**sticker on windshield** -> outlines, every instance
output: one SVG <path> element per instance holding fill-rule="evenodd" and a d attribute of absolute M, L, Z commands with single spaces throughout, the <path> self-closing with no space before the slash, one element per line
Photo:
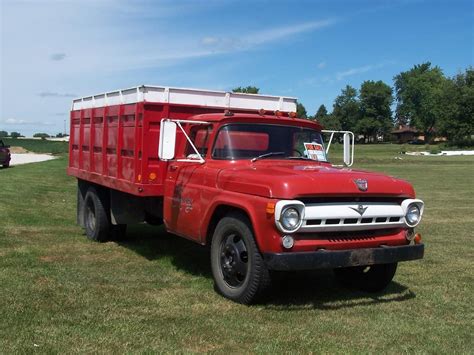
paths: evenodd
<path fill-rule="evenodd" d="M 305 151 L 306 156 L 312 160 L 326 162 L 327 160 L 325 151 L 322 145 L 317 143 L 304 143 Z"/>

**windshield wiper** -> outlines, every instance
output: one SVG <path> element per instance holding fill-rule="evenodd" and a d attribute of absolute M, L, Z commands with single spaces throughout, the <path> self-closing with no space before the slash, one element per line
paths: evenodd
<path fill-rule="evenodd" d="M 251 159 L 251 162 L 255 162 L 256 160 L 272 156 L 277 155 L 283 155 L 287 153 L 285 152 L 268 152 L 270 153 L 263 154 L 258 156 Z"/>
<path fill-rule="evenodd" d="M 308 160 L 315 161 L 312 159 L 307 157 L 301 156 L 297 156 L 299 157 L 289 157 L 286 159 L 295 159 Z"/>

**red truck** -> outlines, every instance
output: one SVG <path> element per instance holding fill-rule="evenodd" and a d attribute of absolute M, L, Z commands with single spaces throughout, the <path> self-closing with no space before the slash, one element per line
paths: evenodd
<path fill-rule="evenodd" d="M 424 203 L 415 197 L 414 189 L 408 182 L 381 174 L 352 169 L 354 135 L 349 132 L 322 131 L 322 127 L 316 122 L 296 117 L 296 102 L 295 98 L 152 86 L 142 86 L 73 100 L 70 116 L 70 146 L 68 174 L 77 178 L 77 223 L 85 229 L 88 238 L 100 242 L 123 237 L 128 223 L 164 223 L 168 232 L 210 247 L 210 262 L 216 289 L 225 297 L 244 304 L 253 302 L 269 285 L 273 271 L 333 269 L 337 278 L 345 284 L 367 291 L 381 291 L 392 281 L 398 262 L 423 258 L 424 250 L 420 235 L 414 231 L 423 214 Z M 333 166 L 329 161 L 327 151 L 335 134 L 342 134 L 344 167 Z M 323 143 L 323 135 L 330 136 L 327 143 Z"/>

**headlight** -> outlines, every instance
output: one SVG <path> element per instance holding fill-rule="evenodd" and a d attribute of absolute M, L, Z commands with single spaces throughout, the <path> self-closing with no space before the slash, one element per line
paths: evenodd
<path fill-rule="evenodd" d="M 292 207 L 287 207 L 289 208 L 284 209 L 281 215 L 281 219 L 280 221 L 282 225 L 286 230 L 291 231 L 296 230 L 299 226 L 301 219 L 300 213 L 299 212 L 296 208 Z"/>
<path fill-rule="evenodd" d="M 407 224 L 411 226 L 414 226 L 418 224 L 420 220 L 421 215 L 420 210 L 418 206 L 414 204 L 413 204 L 409 206 L 408 207 L 405 217 Z"/>

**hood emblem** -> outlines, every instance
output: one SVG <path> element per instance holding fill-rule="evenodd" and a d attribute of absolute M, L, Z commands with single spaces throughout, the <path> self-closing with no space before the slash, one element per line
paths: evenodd
<path fill-rule="evenodd" d="M 362 205 L 358 205 L 358 207 L 357 208 L 349 207 L 351 209 L 358 213 L 362 216 L 368 208 L 368 207 L 369 206 L 365 207 Z"/>
<path fill-rule="evenodd" d="M 368 183 L 366 179 L 354 179 L 353 181 L 357 186 L 360 191 L 367 191 L 368 187 Z"/>

